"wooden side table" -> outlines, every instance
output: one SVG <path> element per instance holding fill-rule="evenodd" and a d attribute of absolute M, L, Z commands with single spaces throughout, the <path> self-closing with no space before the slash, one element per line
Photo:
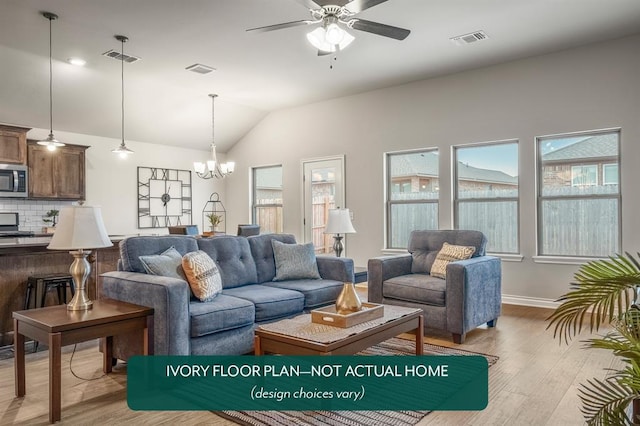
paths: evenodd
<path fill-rule="evenodd" d="M 52 424 L 61 419 L 61 347 L 67 345 L 103 337 L 103 371 L 109 374 L 112 370 L 112 347 L 114 335 L 139 330 L 144 343 L 144 355 L 148 355 L 148 324 L 154 309 L 109 299 L 102 299 L 93 301 L 93 308 L 85 311 L 68 311 L 65 304 L 30 310 L 13 312 L 15 356 L 15 391 L 17 398 L 26 394 L 25 369 L 25 336 L 49 345 L 49 420 Z"/>

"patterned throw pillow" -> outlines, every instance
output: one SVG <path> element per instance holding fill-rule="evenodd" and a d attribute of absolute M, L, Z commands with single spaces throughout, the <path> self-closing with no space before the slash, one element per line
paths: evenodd
<path fill-rule="evenodd" d="M 276 275 L 272 281 L 280 281 L 294 279 L 321 279 L 317 266 L 315 252 L 313 243 L 301 244 L 286 244 L 276 240 L 271 240 L 274 256 L 276 271 Z"/>
<path fill-rule="evenodd" d="M 449 263 L 453 261 L 468 259 L 475 253 L 475 247 L 471 246 L 464 246 L 452 245 L 445 242 L 442 248 L 439 252 L 431 268 L 431 276 L 437 277 L 445 279 L 446 277 L 446 268 Z"/>
<path fill-rule="evenodd" d="M 154 255 L 140 256 L 139 258 L 147 274 L 169 277 L 181 279 L 187 281 L 182 266 L 182 256 L 173 246 L 158 255 Z"/>
<path fill-rule="evenodd" d="M 222 290 L 222 284 L 220 272 L 216 264 L 206 252 L 199 250 L 198 251 L 187 253 L 182 259 L 182 265 L 192 292 L 201 302 L 209 301 L 215 298 Z"/>

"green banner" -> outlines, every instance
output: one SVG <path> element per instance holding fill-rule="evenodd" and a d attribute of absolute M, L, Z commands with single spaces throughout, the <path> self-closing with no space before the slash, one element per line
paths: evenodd
<path fill-rule="evenodd" d="M 488 362 L 483 356 L 428 356 L 175 356 L 137 356 L 129 359 L 127 370 L 127 399 L 129 407 L 134 410 L 483 410 L 488 402 Z"/>

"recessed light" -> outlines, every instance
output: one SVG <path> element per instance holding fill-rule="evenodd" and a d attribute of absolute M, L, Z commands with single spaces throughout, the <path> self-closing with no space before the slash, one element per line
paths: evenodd
<path fill-rule="evenodd" d="M 76 66 L 82 66 L 86 65 L 86 61 L 84 59 L 78 58 L 68 58 L 67 61 L 69 63 Z"/>

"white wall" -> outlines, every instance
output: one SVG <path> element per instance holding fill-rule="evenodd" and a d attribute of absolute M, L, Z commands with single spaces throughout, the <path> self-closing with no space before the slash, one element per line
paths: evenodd
<path fill-rule="evenodd" d="M 228 157 L 237 163 L 237 172 L 227 180 L 228 214 L 237 224 L 250 219 L 249 189 L 249 167 L 271 164 L 283 164 L 285 232 L 294 233 L 301 241 L 301 159 L 344 154 L 346 159 L 347 206 L 354 212 L 357 234 L 347 236 L 347 255 L 355 259 L 356 265 L 366 265 L 368 259 L 381 254 L 384 233 L 383 160 L 385 152 L 426 147 L 439 147 L 441 181 L 440 228 L 452 228 L 451 187 L 451 145 L 516 138 L 520 141 L 520 228 L 521 262 L 503 262 L 503 295 L 516 296 L 533 304 L 556 298 L 566 291 L 577 266 L 534 263 L 532 256 L 536 255 L 535 211 L 535 136 L 616 127 L 622 127 L 622 202 L 623 250 L 640 251 L 640 223 L 637 219 L 640 203 L 635 185 L 640 179 L 640 169 L 636 164 L 640 154 L 640 85 L 638 81 L 640 65 L 640 36 L 626 38 L 518 61 L 271 113 L 229 151 Z"/>
<path fill-rule="evenodd" d="M 65 143 L 90 146 L 86 153 L 86 204 L 101 206 L 106 229 L 112 235 L 151 234 L 167 234 L 167 228 L 149 229 L 137 229 L 137 167 L 162 167 L 186 170 L 192 170 L 194 161 L 203 161 L 210 157 L 210 152 L 127 140 L 127 146 L 136 152 L 124 160 L 110 151 L 120 144 L 120 140 L 59 131 L 54 129 L 56 138 Z M 21 230 L 40 231 L 45 224 L 40 220 L 46 211 L 70 203 L 53 201 L 13 201 L 9 199 L 0 199 L 0 211 L 22 211 L 33 210 L 35 214 L 21 215 Z M 193 223 L 202 231 L 202 210 L 212 192 L 218 192 L 224 204 L 225 200 L 224 182 L 215 179 L 203 181 L 192 172 L 192 189 L 193 193 L 192 208 Z M 33 129 L 27 134 L 27 138 L 37 140 L 46 137 L 48 130 L 42 129 Z M 225 156 L 219 156 L 222 161 Z"/>

